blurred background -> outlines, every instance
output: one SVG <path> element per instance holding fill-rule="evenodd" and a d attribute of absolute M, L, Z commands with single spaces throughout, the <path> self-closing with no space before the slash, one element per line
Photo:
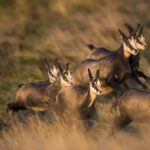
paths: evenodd
<path fill-rule="evenodd" d="M 73 67 L 77 63 L 88 55 L 90 51 L 85 44 L 92 43 L 99 47 L 100 46 L 112 49 L 117 49 L 121 43 L 120 37 L 117 30 L 119 28 L 127 32 L 124 26 L 124 22 L 135 26 L 137 23 L 141 23 L 144 27 L 144 34 L 146 38 L 148 46 L 146 50 L 141 53 L 141 68 L 146 73 L 150 75 L 149 66 L 150 60 L 150 43 L 149 45 L 150 37 L 150 15 L 149 11 L 150 5 L 150 0 L 0 0 L 0 105 L 1 109 L 8 101 L 12 101 L 14 99 L 18 83 L 34 82 L 43 80 L 47 78 L 47 74 L 44 69 L 43 64 L 43 59 L 46 58 L 51 62 L 54 58 L 58 57 L 60 61 L 65 62 L 69 61 Z"/>

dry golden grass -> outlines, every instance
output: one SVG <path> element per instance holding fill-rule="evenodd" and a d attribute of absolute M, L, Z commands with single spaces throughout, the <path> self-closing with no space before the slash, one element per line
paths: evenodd
<path fill-rule="evenodd" d="M 120 28 L 126 31 L 123 25 L 126 22 L 133 25 L 139 22 L 145 27 L 144 33 L 147 40 L 148 47 L 147 50 L 142 52 L 141 56 L 140 69 L 150 75 L 149 66 L 149 53 L 150 25 L 149 4 L 149 0 L 87 0 L 49 0 L 51 1 L 43 0 L 36 1 L 22 0 L 0 0 L 0 80 L 0 111 L 1 117 L 6 104 L 10 101 L 14 100 L 16 91 L 17 90 L 16 86 L 18 83 L 38 81 L 46 79 L 47 77 L 42 64 L 44 58 L 48 58 L 50 61 L 57 57 L 63 62 L 70 61 L 72 69 L 81 60 L 87 56 L 89 52 L 85 45 L 88 43 L 92 43 L 97 46 L 101 46 L 112 49 L 118 48 L 120 44 L 120 38 L 117 29 Z M 112 149 L 119 150 L 134 149 L 138 150 L 145 149 L 149 149 L 149 143 L 150 131 L 147 126 L 137 127 L 141 131 L 134 134 L 131 126 L 131 131 L 130 133 L 122 131 L 113 137 L 108 135 L 114 118 L 113 114 L 110 111 L 110 102 L 109 102 L 105 104 L 98 103 L 97 108 L 99 120 L 95 127 L 89 132 L 85 131 L 80 123 L 80 128 L 77 126 L 64 126 L 58 123 L 54 124 L 46 123 L 41 121 L 37 124 L 32 121 L 27 125 L 23 125 L 17 121 L 17 125 L 12 127 L 11 125 L 5 129 L 0 118 L 0 150 L 37 149 L 80 149 L 84 150 L 91 149 Z M 132 124 L 133 128 L 137 126 Z"/>
<path fill-rule="evenodd" d="M 120 150 L 127 150 L 125 149 L 134 150 L 141 150 L 141 149 L 145 150 L 149 149 L 149 143 L 150 131 L 148 127 L 147 126 L 143 126 L 140 131 L 142 132 L 134 134 L 133 134 L 125 132 L 120 132 L 115 135 L 116 136 L 111 136 L 100 131 L 102 129 L 100 128 L 96 128 L 94 132 L 94 130 L 89 132 L 85 131 L 81 126 L 79 127 L 75 126 L 63 126 L 58 123 L 54 125 L 48 124 L 49 123 L 40 122 L 36 123 L 32 121 L 29 121 L 28 125 L 16 124 L 13 128 L 8 131 L 3 133 L 1 136 L 0 142 L 0 146 L 2 150 L 18 150 L 22 149 L 23 150 L 30 149 L 34 150 L 41 149 L 47 150 L 49 149 L 60 150 L 58 149 L 65 150 L 75 149 L 84 150 L 89 150 L 93 149 L 95 150 L 102 149 L 111 150 L 109 149 Z"/>

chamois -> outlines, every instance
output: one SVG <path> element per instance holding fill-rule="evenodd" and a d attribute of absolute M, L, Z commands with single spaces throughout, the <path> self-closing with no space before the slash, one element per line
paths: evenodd
<path fill-rule="evenodd" d="M 105 92 L 106 93 L 110 93 L 111 90 L 112 92 L 112 88 L 115 89 L 121 88 L 120 87 L 120 83 L 124 83 L 122 82 L 127 79 L 127 78 L 131 73 L 131 68 L 128 59 L 131 55 L 137 55 L 138 51 L 137 47 L 136 46 L 136 40 L 134 36 L 127 37 L 121 30 L 119 30 L 123 43 L 122 47 L 115 52 L 101 59 L 96 60 L 88 59 L 85 60 L 80 63 L 77 67 L 74 74 L 74 79 L 76 83 L 77 84 L 85 86 L 89 83 L 88 78 L 87 72 L 88 68 L 92 71 L 93 75 L 95 72 L 95 70 L 100 69 L 101 71 L 101 75 L 100 77 L 103 82 L 106 86 L 104 87 L 103 88 Z"/>
<path fill-rule="evenodd" d="M 124 92 L 122 96 L 119 98 L 115 107 L 116 112 L 116 116 L 112 130 L 114 130 L 118 128 L 120 128 L 120 129 L 126 126 L 132 122 L 135 121 L 143 122 L 150 121 L 150 92 L 142 90 L 136 89 L 131 89 L 129 90 Z"/>
<path fill-rule="evenodd" d="M 48 78 L 50 79 L 43 81 L 38 82 L 26 83 L 20 83 L 18 86 L 18 88 L 21 88 L 24 84 L 24 86 L 27 85 L 32 85 L 33 87 L 36 86 L 34 87 L 39 86 L 43 86 L 48 84 L 52 84 L 56 81 L 59 70 L 58 69 L 58 59 L 56 58 L 53 63 L 54 64 L 50 65 L 49 64 L 46 58 L 44 61 L 45 61 L 45 68 L 48 73 Z"/>
<path fill-rule="evenodd" d="M 63 101 L 64 107 L 64 112 L 69 111 L 69 114 L 75 115 L 75 117 L 78 116 L 79 118 L 84 120 L 91 119 L 95 116 L 96 111 L 95 106 L 95 100 L 97 95 L 101 95 L 102 93 L 101 88 L 101 84 L 102 84 L 99 77 L 99 70 L 96 71 L 96 75 L 94 79 L 93 76 L 90 70 L 88 68 L 88 73 L 90 82 L 89 85 L 87 89 L 82 87 L 83 86 L 78 85 L 74 85 L 62 88 L 62 89 L 58 96 L 59 100 Z"/>
<path fill-rule="evenodd" d="M 136 56 L 132 55 L 129 58 L 129 62 L 131 66 L 132 73 L 131 74 L 131 78 L 134 80 L 145 89 L 148 87 L 143 83 L 140 81 L 138 77 L 143 77 L 144 79 L 149 81 L 150 79 L 148 76 L 147 76 L 142 72 L 138 70 L 139 66 L 140 55 L 139 52 Z M 140 50 L 144 50 L 146 46 L 145 37 L 144 39 L 143 32 L 143 28 L 141 25 L 141 28 L 139 32 L 140 33 L 137 33 L 138 29 L 140 26 L 138 23 L 137 27 L 135 31 L 134 30 L 130 25 L 126 24 L 125 25 L 128 29 L 129 30 L 129 34 L 136 35 L 137 41 L 137 48 Z M 92 49 L 92 51 L 88 56 L 87 58 L 97 60 L 106 56 L 114 52 L 105 48 L 96 48 L 93 44 L 89 44 L 86 46 L 88 46 L 91 51 Z"/>
<path fill-rule="evenodd" d="M 45 111 L 55 106 L 55 98 L 57 94 L 61 87 L 65 86 L 67 86 L 62 83 L 65 83 L 67 81 L 69 82 L 68 76 L 69 72 L 68 64 L 66 64 L 66 69 L 62 72 L 60 73 L 58 71 L 58 74 L 56 78 L 55 77 L 55 81 L 53 80 L 54 83 L 52 84 L 33 85 L 32 83 L 30 84 L 26 84 L 21 86 L 21 88 L 17 91 L 15 101 L 7 104 L 7 110 L 14 112 L 16 112 L 20 110 L 31 110 L 35 112 Z M 49 80 L 51 77 L 51 73 L 48 69 Z M 65 80 L 64 82 L 61 80 Z M 58 68 L 55 69 L 58 70 Z M 62 73 L 64 74 L 62 75 L 61 73 Z"/>

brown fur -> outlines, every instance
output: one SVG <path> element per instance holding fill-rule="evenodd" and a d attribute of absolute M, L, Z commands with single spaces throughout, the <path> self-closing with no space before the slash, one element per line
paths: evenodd
<path fill-rule="evenodd" d="M 38 111 L 45 111 L 49 109 L 51 104 L 52 105 L 53 105 L 55 100 L 55 97 L 57 93 L 60 88 L 58 82 L 57 82 L 53 84 L 46 83 L 44 84 L 32 84 L 34 83 L 22 85 L 19 89 L 16 94 L 16 97 L 14 102 L 8 104 L 7 106 L 9 110 L 15 111 L 29 109 L 27 110 Z"/>
<path fill-rule="evenodd" d="M 59 93 L 58 97 L 62 104 L 61 106 L 65 106 L 62 109 L 62 113 L 64 116 L 67 112 L 67 114 L 71 114 L 72 118 L 77 118 L 76 117 L 84 120 L 88 119 L 92 119 L 94 116 L 96 111 L 95 108 L 95 101 L 93 101 L 92 106 L 88 108 L 88 106 L 92 98 L 96 99 L 96 95 L 95 97 L 91 97 L 89 94 L 90 90 L 89 92 L 88 89 L 83 88 L 79 86 L 74 86 L 70 87 L 66 87 L 62 89 L 61 93 Z"/>
<path fill-rule="evenodd" d="M 140 56 L 139 52 L 136 56 L 131 55 L 129 58 L 129 62 L 131 66 L 132 74 L 131 73 L 131 78 L 134 80 L 145 89 L 147 89 L 147 88 L 146 84 L 142 83 L 139 79 L 139 77 L 141 77 L 145 79 L 146 80 L 150 80 L 150 78 L 142 72 L 138 70 L 139 66 Z M 92 51 L 88 56 L 88 57 L 86 58 L 91 59 L 97 60 L 107 56 L 108 55 L 114 52 L 111 50 L 110 50 L 103 48 L 97 48 L 93 45 L 91 44 L 89 45 L 92 45 Z M 91 50 L 91 46 L 90 47 L 88 46 Z"/>
<path fill-rule="evenodd" d="M 117 117 L 115 119 L 115 124 L 113 129 L 118 128 L 122 128 L 124 127 L 133 121 L 136 122 L 138 121 L 143 122 L 150 121 L 150 92 L 145 91 L 136 89 L 131 89 L 127 91 L 123 93 L 124 94 L 120 97 L 116 106 L 119 113 L 117 113 Z"/>
<path fill-rule="evenodd" d="M 69 111 L 69 116 L 70 114 L 76 117 L 77 116 L 81 119 L 85 120 L 87 119 L 91 119 L 94 115 L 96 111 L 95 109 L 95 105 L 96 93 L 94 91 L 96 90 L 96 86 L 100 86 L 99 84 L 95 84 L 95 82 L 99 80 L 99 74 L 93 81 L 93 78 L 91 74 L 90 81 L 91 81 L 89 86 L 88 88 L 84 88 L 78 85 L 70 86 L 71 87 L 66 87 L 62 88 L 62 89 L 58 96 L 59 100 L 63 102 L 64 106 L 64 113 L 66 110 Z M 99 91 L 100 90 L 99 88 L 101 87 L 98 87 Z"/>
<path fill-rule="evenodd" d="M 76 84 L 80 84 L 85 86 L 88 85 L 89 80 L 88 79 L 88 75 L 87 73 L 88 67 L 94 75 L 95 71 L 95 70 L 100 69 L 100 78 L 101 78 L 103 83 L 108 89 L 112 88 L 116 88 L 116 89 L 120 87 L 119 84 L 120 83 L 126 79 L 129 74 L 130 76 L 131 71 L 129 62 L 128 62 L 127 58 L 125 58 L 122 48 L 122 47 L 115 52 L 103 58 L 98 60 L 94 60 L 90 59 L 85 60 L 78 65 L 75 71 L 74 77 Z M 105 92 L 107 93 L 108 92 L 104 90 L 104 92 Z"/>

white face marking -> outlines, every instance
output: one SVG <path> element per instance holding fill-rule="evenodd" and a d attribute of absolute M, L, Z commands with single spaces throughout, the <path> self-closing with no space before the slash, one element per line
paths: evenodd
<path fill-rule="evenodd" d="M 49 82 L 52 83 L 56 82 L 56 78 L 54 77 L 48 72 Z"/>
<path fill-rule="evenodd" d="M 65 80 L 64 80 L 62 76 L 61 75 L 60 78 L 61 87 L 66 86 L 64 87 L 68 87 L 72 85 L 69 83 Z"/>
<path fill-rule="evenodd" d="M 96 95 L 101 95 L 101 91 L 100 93 L 101 89 L 102 82 L 99 80 L 98 79 L 95 83 L 94 82 L 95 86 L 99 89 L 97 90 L 93 87 L 91 81 L 90 84 L 90 91 L 92 95 L 92 93 Z"/>
<path fill-rule="evenodd" d="M 97 95 L 101 95 L 101 91 L 100 93 L 101 89 L 101 83 L 99 80 L 93 84 L 97 84 L 95 85 L 98 89 L 97 91 L 93 86 L 91 82 L 90 83 L 90 92 L 91 100 L 88 106 L 88 108 L 91 107 L 95 100 L 96 96 Z M 100 85 L 100 86 L 99 87 L 99 85 Z"/>
<path fill-rule="evenodd" d="M 51 66 L 53 67 L 50 69 L 50 73 L 48 70 L 48 75 L 50 83 L 52 83 L 56 82 L 58 75 L 59 71 L 55 66 Z"/>
<path fill-rule="evenodd" d="M 58 75 L 59 70 L 54 66 L 52 66 L 51 72 L 56 78 Z"/>
<path fill-rule="evenodd" d="M 129 39 L 128 40 L 129 44 L 135 49 L 137 50 L 137 51 L 136 51 L 132 49 L 130 49 L 130 47 L 125 43 L 123 43 L 124 50 L 129 54 L 136 55 L 137 55 L 138 52 L 137 45 L 136 47 L 137 40 L 132 37 Z"/>
<path fill-rule="evenodd" d="M 91 83 L 90 88 L 90 92 L 93 94 L 97 95 L 97 90 L 94 88 L 93 87 Z"/>
<path fill-rule="evenodd" d="M 70 71 L 67 71 L 66 75 L 65 73 L 65 77 L 67 80 L 67 82 L 61 74 L 60 77 L 61 86 L 72 86 L 73 80 L 73 78 Z"/>
<path fill-rule="evenodd" d="M 138 49 L 143 50 L 145 49 L 147 44 L 146 43 L 145 39 L 143 35 L 142 35 L 137 39 L 141 42 L 139 44 L 138 40 L 136 44 L 138 45 L 136 45 Z"/>
<path fill-rule="evenodd" d="M 96 80 L 98 81 L 96 83 L 98 87 L 101 87 L 102 83 L 100 80 Z"/>
<path fill-rule="evenodd" d="M 68 72 L 66 76 L 66 78 L 67 78 L 69 82 L 73 83 L 73 79 L 72 75 L 70 71 L 66 71 Z"/>
<path fill-rule="evenodd" d="M 137 40 L 132 37 L 130 37 L 132 38 L 128 40 L 128 41 L 132 47 L 136 49 L 137 47 L 136 46 Z"/>

